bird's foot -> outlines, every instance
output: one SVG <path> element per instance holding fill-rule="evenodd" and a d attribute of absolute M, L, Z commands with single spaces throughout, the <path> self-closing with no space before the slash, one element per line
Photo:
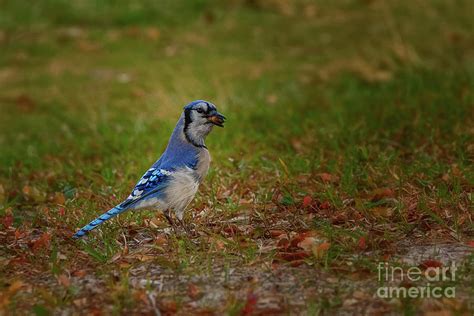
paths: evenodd
<path fill-rule="evenodd" d="M 181 226 L 184 230 L 190 239 L 191 238 L 195 238 L 199 236 L 197 232 L 190 227 L 190 225 L 187 225 L 184 220 L 179 220 Z"/>

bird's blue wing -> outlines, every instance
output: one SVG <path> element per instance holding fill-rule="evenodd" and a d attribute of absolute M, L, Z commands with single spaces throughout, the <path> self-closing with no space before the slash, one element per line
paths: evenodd
<path fill-rule="evenodd" d="M 73 238 L 79 238 L 83 236 L 87 233 L 106 221 L 117 215 L 135 207 L 139 202 L 147 200 L 151 196 L 155 197 L 161 194 L 162 190 L 165 188 L 172 173 L 172 171 L 161 169 L 154 165 L 142 177 L 138 182 L 132 192 L 126 200 L 121 203 L 100 216 L 82 228 L 74 234 Z"/>
<path fill-rule="evenodd" d="M 138 182 L 132 192 L 126 200 L 119 205 L 123 207 L 131 208 L 137 204 L 137 203 L 145 200 L 153 194 L 154 196 L 160 191 L 165 188 L 172 173 L 172 171 L 163 169 L 156 167 L 151 167 L 142 177 Z"/>

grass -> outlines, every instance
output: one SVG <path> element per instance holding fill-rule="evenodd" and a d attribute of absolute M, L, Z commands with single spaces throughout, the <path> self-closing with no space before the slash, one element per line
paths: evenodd
<path fill-rule="evenodd" d="M 442 1 L 351 2 L 275 1 L 199 1 L 191 3 L 181 1 L 116 3 L 112 1 L 69 2 L 48 0 L 32 5 L 15 1 L 0 1 L 0 194 L 0 264 L 0 313 L 14 310 L 42 315 L 61 310 L 112 313 L 194 312 L 239 314 L 265 311 L 323 313 L 340 312 L 365 313 L 369 308 L 408 314 L 439 309 L 462 313 L 469 309 L 469 269 L 460 276 L 457 301 L 436 303 L 426 300 L 392 302 L 363 296 L 375 294 L 377 262 L 396 261 L 413 245 L 472 242 L 474 227 L 472 220 L 474 76 L 471 1 L 460 1 L 455 5 Z M 103 225 L 86 241 L 72 242 L 71 233 L 126 197 L 140 175 L 160 156 L 183 106 L 193 99 L 210 99 L 229 118 L 225 128 L 213 131 L 207 142 L 213 158 L 211 170 L 186 216 L 201 234 L 196 240 L 164 233 L 166 222 L 153 212 L 129 213 Z M 326 242 L 330 247 L 307 252 L 295 245 L 285 247 L 309 230 L 317 245 Z M 273 306 L 270 299 L 277 295 L 284 302 Z M 281 294 L 268 290 L 272 284 L 280 286 Z M 281 279 L 302 281 L 288 285 Z"/>

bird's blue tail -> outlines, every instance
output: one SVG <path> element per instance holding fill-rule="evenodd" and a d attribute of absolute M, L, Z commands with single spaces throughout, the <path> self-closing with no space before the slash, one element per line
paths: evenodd
<path fill-rule="evenodd" d="M 94 229 L 99 225 L 113 217 L 127 210 L 129 208 L 125 207 L 121 207 L 120 205 L 117 205 L 91 222 L 87 225 L 82 228 L 73 235 L 73 238 L 76 239 L 83 237 L 85 234 Z"/>

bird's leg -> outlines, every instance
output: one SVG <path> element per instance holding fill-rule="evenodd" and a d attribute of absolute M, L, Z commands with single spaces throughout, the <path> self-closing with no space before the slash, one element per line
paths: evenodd
<path fill-rule="evenodd" d="M 164 211 L 164 215 L 169 223 L 170 225 L 173 229 L 175 233 L 177 232 L 175 223 L 174 222 L 170 213 L 170 210 L 169 209 Z"/>

